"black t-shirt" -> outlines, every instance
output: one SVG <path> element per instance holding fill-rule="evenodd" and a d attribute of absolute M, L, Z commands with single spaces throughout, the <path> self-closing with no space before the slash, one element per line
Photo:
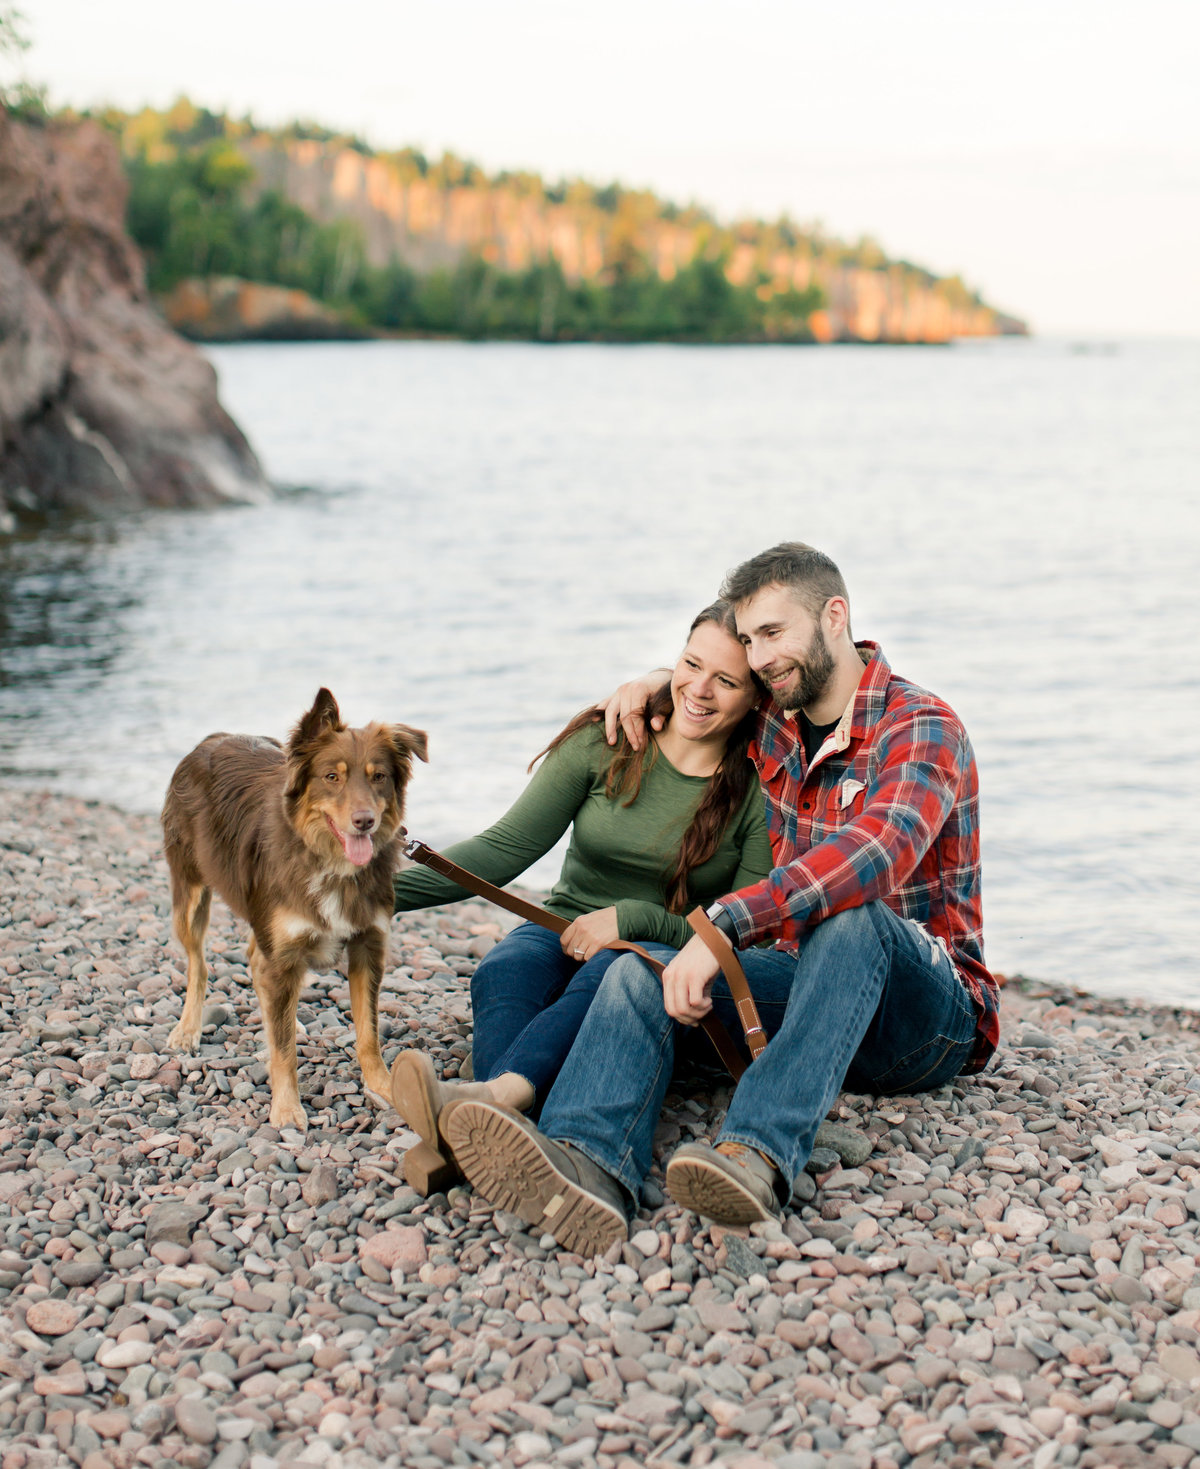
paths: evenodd
<path fill-rule="evenodd" d="M 809 764 L 826 739 L 837 727 L 840 722 L 841 717 L 827 724 L 821 725 L 814 725 L 803 712 L 799 710 L 798 725 L 806 755 L 806 759 Z M 736 931 L 732 916 L 726 909 L 720 909 L 715 904 L 708 914 L 714 921 L 716 927 L 736 946 Z"/>
<path fill-rule="evenodd" d="M 807 762 L 811 764 L 813 758 L 826 739 L 837 727 L 842 716 L 829 723 L 821 725 L 814 725 L 804 712 L 799 712 L 799 726 Z"/>

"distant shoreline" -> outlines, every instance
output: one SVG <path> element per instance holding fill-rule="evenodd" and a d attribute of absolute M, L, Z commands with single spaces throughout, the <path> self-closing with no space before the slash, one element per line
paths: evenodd
<path fill-rule="evenodd" d="M 825 343 L 815 341 L 750 338 L 719 341 L 688 340 L 650 337 L 636 340 L 602 337 L 545 340 L 534 337 L 506 336 L 477 337 L 420 331 L 369 332 L 290 335 L 271 333 L 253 335 L 203 336 L 181 331 L 181 335 L 197 346 L 282 345 L 362 344 L 377 342 L 452 342 L 479 345 L 526 345 L 553 349 L 580 346 L 644 347 L 653 346 L 712 349 L 756 347 L 767 348 L 843 348 L 847 347 L 945 349 L 964 341 L 981 340 L 977 338 L 957 338 L 944 341 L 889 341 L 843 340 Z"/>

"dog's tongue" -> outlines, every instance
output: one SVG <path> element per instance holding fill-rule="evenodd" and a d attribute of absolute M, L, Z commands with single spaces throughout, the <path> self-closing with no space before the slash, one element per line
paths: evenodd
<path fill-rule="evenodd" d="M 349 834 L 339 831 L 337 832 L 347 859 L 356 866 L 363 866 L 371 860 L 373 853 L 373 844 L 370 834 Z"/>

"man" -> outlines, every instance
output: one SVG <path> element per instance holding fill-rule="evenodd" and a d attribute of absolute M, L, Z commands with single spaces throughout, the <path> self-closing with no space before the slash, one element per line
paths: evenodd
<path fill-rule="evenodd" d="M 894 674 L 877 645 L 853 642 L 846 585 L 832 560 L 805 544 L 783 543 L 731 572 L 720 595 L 732 602 L 749 662 L 771 692 L 751 752 L 764 787 L 776 866 L 764 881 L 719 900 L 708 912 L 737 949 L 769 1040 L 736 1089 L 714 1147 L 692 1143 L 677 1148 L 666 1169 L 667 1190 L 678 1203 L 715 1222 L 734 1225 L 779 1216 L 811 1151 L 816 1130 L 842 1086 L 882 1094 L 934 1089 L 985 1064 L 998 1042 L 997 989 L 982 959 L 976 762 L 963 726 L 945 702 Z M 668 965 L 661 984 L 640 958 L 625 955 L 612 965 L 540 1116 L 540 1128 L 491 1104 L 462 1101 L 443 1112 L 443 1132 L 468 1177 L 486 1198 L 549 1232 L 566 1248 L 594 1254 L 626 1236 L 628 1211 L 650 1166 L 653 1137 L 680 1035 L 712 1009 L 736 1032 L 736 1013 L 716 960 L 703 940 L 695 937 Z M 607 706 L 610 734 L 621 716 L 632 739 L 653 679 L 624 687 Z"/>

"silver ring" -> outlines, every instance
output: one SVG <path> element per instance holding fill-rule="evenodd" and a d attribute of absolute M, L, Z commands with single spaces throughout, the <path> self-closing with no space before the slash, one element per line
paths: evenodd
<path fill-rule="evenodd" d="M 585 950 L 581 949 L 576 949 L 573 951 L 575 958 L 581 958 L 585 955 Z"/>

